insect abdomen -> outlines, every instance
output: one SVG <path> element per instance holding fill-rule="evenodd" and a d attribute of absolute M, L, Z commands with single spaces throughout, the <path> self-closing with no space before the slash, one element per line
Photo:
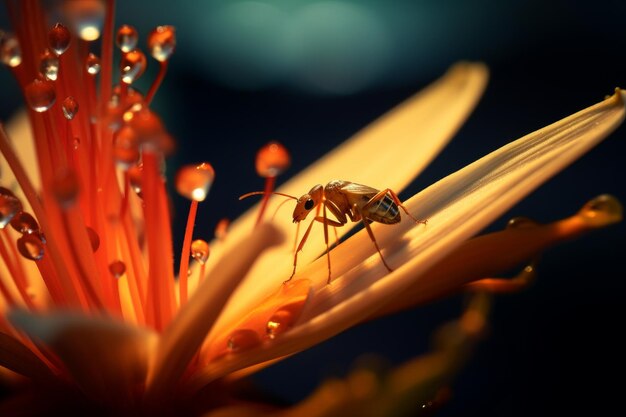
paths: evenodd
<path fill-rule="evenodd" d="M 385 195 L 383 199 L 373 204 L 368 210 L 367 216 L 372 220 L 378 222 L 386 224 L 391 224 L 398 223 L 400 219 L 399 209 L 397 205 L 389 195 Z"/>

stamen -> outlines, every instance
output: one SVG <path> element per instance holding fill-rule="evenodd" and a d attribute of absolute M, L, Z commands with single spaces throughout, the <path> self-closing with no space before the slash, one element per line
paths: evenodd
<path fill-rule="evenodd" d="M 209 163 L 202 163 L 198 165 L 189 165 L 181 168 L 176 175 L 175 184 L 177 191 L 185 197 L 191 200 L 190 208 L 184 238 L 180 263 L 179 278 L 180 304 L 183 305 L 187 300 L 187 293 L 188 271 L 191 242 L 198 204 L 200 201 L 204 201 L 213 182 L 215 175 L 213 168 Z"/>
<path fill-rule="evenodd" d="M 218 240 L 222 240 L 226 237 L 230 221 L 228 218 L 222 218 L 220 220 L 216 226 L 214 234 L 216 239 Z"/>
<path fill-rule="evenodd" d="M 276 177 L 290 166 L 290 156 L 285 147 L 276 141 L 272 141 L 261 148 L 257 153 L 255 166 L 258 175 L 266 179 L 263 197 L 256 222 L 257 227 L 262 220 L 270 196 L 273 191 Z"/>
<path fill-rule="evenodd" d="M 169 60 L 174 51 L 176 43 L 175 30 L 174 26 L 159 26 L 150 33 L 148 40 L 148 46 L 151 56 L 160 63 L 159 71 L 157 76 L 146 95 L 146 103 L 150 104 L 158 88 L 162 82 L 166 74 Z"/>

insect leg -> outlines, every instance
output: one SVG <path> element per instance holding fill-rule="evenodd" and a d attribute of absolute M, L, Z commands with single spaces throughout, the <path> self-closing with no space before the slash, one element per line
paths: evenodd
<path fill-rule="evenodd" d="M 292 279 L 296 272 L 296 271 L 298 252 L 301 251 L 308 237 L 311 230 L 312 226 L 316 219 L 313 219 L 310 223 L 305 232 L 301 240 L 294 253 L 293 270 L 291 275 L 284 283 L 288 282 Z"/>
<path fill-rule="evenodd" d="M 384 265 L 390 273 L 391 272 L 393 271 L 386 262 L 379 247 L 375 237 L 371 228 L 370 223 L 366 217 L 364 217 L 362 212 L 355 206 L 355 209 L 360 211 L 358 211 L 361 217 L 362 216 L 363 223 L 368 233 L 370 238 L 374 244 L 375 247 Z"/>

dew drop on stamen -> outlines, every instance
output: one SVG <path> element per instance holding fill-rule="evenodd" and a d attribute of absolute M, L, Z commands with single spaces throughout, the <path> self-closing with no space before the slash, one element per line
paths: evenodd
<path fill-rule="evenodd" d="M 21 255 L 27 259 L 35 261 L 41 260 L 44 255 L 45 241 L 40 233 L 34 232 L 36 233 L 31 233 L 22 235 L 16 242 L 18 251 Z"/>
<path fill-rule="evenodd" d="M 139 50 L 135 49 L 127 53 L 121 58 L 120 63 L 121 80 L 126 84 L 131 84 L 141 76 L 145 70 L 146 66 L 146 56 Z"/>
<path fill-rule="evenodd" d="M 231 333 L 228 339 L 227 343 L 227 347 L 230 352 L 240 352 L 248 350 L 257 346 L 261 344 L 262 340 L 259 334 L 255 331 L 251 329 L 239 329 Z"/>
<path fill-rule="evenodd" d="M 48 34 L 48 42 L 50 47 L 56 55 L 62 55 L 69 47 L 71 39 L 71 35 L 69 30 L 65 26 L 60 23 L 56 23 L 53 27 Z"/>
<path fill-rule="evenodd" d="M 276 141 L 272 141 L 265 145 L 257 152 L 255 165 L 258 175 L 265 178 L 278 176 L 288 168 L 290 164 L 290 156 L 285 147 Z"/>
<path fill-rule="evenodd" d="M 86 229 L 88 237 L 90 241 L 91 248 L 94 253 L 99 249 L 100 243 L 100 239 L 98 233 L 92 228 L 88 226 L 87 225 Z"/>
<path fill-rule="evenodd" d="M 163 25 L 155 28 L 148 36 L 148 46 L 151 56 L 161 63 L 168 60 L 174 52 L 176 44 L 175 28 L 173 26 Z"/>
<path fill-rule="evenodd" d="M 22 211 L 22 203 L 11 191 L 4 187 L 0 187 L 0 229 L 4 229 L 9 222 L 20 212 Z"/>
<path fill-rule="evenodd" d="M 139 161 L 140 155 L 138 143 L 138 140 L 134 131 L 130 126 L 124 126 L 114 135 L 113 152 L 113 157 L 119 167 L 126 170 Z"/>
<path fill-rule="evenodd" d="M 79 108 L 78 103 L 72 96 L 68 96 L 63 100 L 62 107 L 63 112 L 64 116 L 67 120 L 72 120 L 75 116 L 78 111 Z"/>
<path fill-rule="evenodd" d="M 0 59 L 3 63 L 9 67 L 14 68 L 20 65 L 22 61 L 22 55 L 20 46 L 19 42 L 17 38 L 14 34 L 8 33 L 4 33 L 0 32 Z"/>
<path fill-rule="evenodd" d="M 230 222 L 231 221 L 227 218 L 222 218 L 218 223 L 216 226 L 215 231 L 215 238 L 219 240 L 221 240 L 225 238 L 227 233 Z"/>
<path fill-rule="evenodd" d="M 620 202 L 613 195 L 603 194 L 591 200 L 585 204 L 578 214 L 580 216 L 591 226 L 600 227 L 615 223 L 621 221 L 623 217 L 623 208 Z"/>
<path fill-rule="evenodd" d="M 47 80 L 56 81 L 58 77 L 59 67 L 60 65 L 58 56 L 49 50 L 46 50 L 42 55 L 40 59 L 40 66 L 39 68 L 40 72 Z"/>
<path fill-rule="evenodd" d="M 76 32 L 82 40 L 89 41 L 93 41 L 99 38 L 100 36 L 105 13 L 105 6 L 103 1 L 99 0 L 83 0 L 79 1 L 67 1 L 63 3 L 61 12 L 66 19 L 70 22 Z"/>
<path fill-rule="evenodd" d="M 13 217 L 10 223 L 14 230 L 22 234 L 38 232 L 39 230 L 39 225 L 36 219 L 30 214 L 26 212 L 22 211 Z"/>
<path fill-rule="evenodd" d="M 87 57 L 85 62 L 85 66 L 87 73 L 93 76 L 97 75 L 99 73 L 101 66 L 99 57 L 92 53 L 89 53 Z"/>
<path fill-rule="evenodd" d="M 204 162 L 198 165 L 188 165 L 180 168 L 176 175 L 175 181 L 175 185 L 177 192 L 188 199 L 200 202 L 205 199 L 213 182 L 215 175 L 215 173 L 212 167 L 209 163 Z"/>
<path fill-rule="evenodd" d="M 62 207 L 67 208 L 74 204 L 79 193 L 79 182 L 75 172 L 67 168 L 66 170 L 62 170 L 56 173 L 53 179 L 51 186 L 53 194 L 57 201 Z"/>
<path fill-rule="evenodd" d="M 191 256 L 199 263 L 203 265 L 207 262 L 210 252 L 209 246 L 207 242 L 201 239 L 197 239 L 192 242 L 190 248 Z"/>
<path fill-rule="evenodd" d="M 119 260 L 118 260 L 111 262 L 109 265 L 109 270 L 110 272 L 114 277 L 119 279 L 126 271 L 126 266 L 124 262 Z"/>
<path fill-rule="evenodd" d="M 54 105 L 56 98 L 56 94 L 53 82 L 46 80 L 36 79 L 25 87 L 25 97 L 30 107 L 37 112 L 44 112 L 50 109 Z"/>
<path fill-rule="evenodd" d="M 132 26 L 125 24 L 118 29 L 116 36 L 116 44 L 120 50 L 124 53 L 128 53 L 136 47 L 138 40 L 138 34 L 136 29 Z"/>
<path fill-rule="evenodd" d="M 131 187 L 139 197 L 141 197 L 142 189 L 143 166 L 141 163 L 132 166 L 127 170 L 129 180 Z"/>

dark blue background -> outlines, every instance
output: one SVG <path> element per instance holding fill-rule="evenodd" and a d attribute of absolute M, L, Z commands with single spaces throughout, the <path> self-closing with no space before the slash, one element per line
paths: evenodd
<path fill-rule="evenodd" d="M 394 28 L 393 22 L 383 20 L 394 7 L 407 7 L 419 30 L 393 34 L 406 42 L 391 67 L 353 94 L 331 94 L 297 86 L 285 77 L 255 90 L 232 87 L 214 77 L 211 65 L 198 57 L 206 40 L 198 32 L 204 18 L 194 1 L 151 7 L 149 1 L 118 5 L 118 23 L 136 24 L 143 37 L 156 24 L 175 24 L 180 44 L 167 77 L 153 104 L 180 145 L 168 168 L 171 175 L 179 164 L 207 160 L 213 164 L 218 176 L 207 202 L 201 206 L 195 230 L 209 233 L 221 217 L 234 217 L 250 205 L 238 202 L 236 196 L 263 186 L 255 175 L 253 162 L 256 150 L 270 139 L 280 140 L 292 152 L 293 164 L 286 176 L 294 174 L 378 116 L 434 79 L 457 59 L 484 60 L 491 68 L 491 79 L 483 100 L 449 147 L 401 196 L 407 197 L 501 145 L 596 102 L 618 86 L 626 86 L 626 65 L 623 58 L 626 42 L 622 22 L 626 8 L 620 0 L 591 2 L 543 1 L 507 2 L 505 6 L 494 2 L 363 2 L 359 4 Z M 598 415 L 623 408 L 625 366 L 623 328 L 625 226 L 621 224 L 549 251 L 541 261 L 538 282 L 527 292 L 496 298 L 489 334 L 453 387 L 453 398 L 440 415 L 523 416 L 585 411 Z M 269 391 L 292 402 L 303 398 L 326 376 L 344 376 L 355 358 L 373 351 L 396 365 L 428 349 L 428 338 L 436 327 L 459 314 L 463 299 L 457 296 L 410 312 L 363 325 L 260 373 L 254 379 Z M 493 229 L 502 228 L 508 218 L 522 214 L 546 222 L 569 215 L 589 199 L 601 193 L 611 193 L 626 202 L 624 178 L 626 132 L 622 127 L 602 144 L 530 196 L 494 224 Z M 17 90 L 11 90 L 8 71 L 1 70 L 0 118 L 6 119 L 18 105 Z M 187 202 L 176 196 L 176 248 L 181 244 Z M 154 62 L 143 80 L 144 90 L 154 74 Z"/>

